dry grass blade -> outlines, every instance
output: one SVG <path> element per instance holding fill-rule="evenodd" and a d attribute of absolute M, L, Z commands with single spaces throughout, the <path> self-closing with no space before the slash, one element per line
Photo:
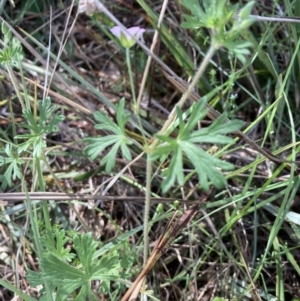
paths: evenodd
<path fill-rule="evenodd" d="M 194 205 L 189 209 L 184 212 L 178 218 L 178 211 L 175 211 L 168 224 L 165 230 L 158 239 L 156 244 L 151 255 L 148 260 L 146 265 L 121 300 L 122 301 L 128 301 L 132 294 L 135 290 L 137 286 L 140 286 L 143 281 L 145 277 L 152 269 L 156 263 L 178 235 L 188 224 L 192 220 L 199 210 L 201 205 L 207 200 L 207 196 L 197 204 Z"/>
<path fill-rule="evenodd" d="M 58 97 L 60 100 L 68 105 L 72 108 L 73 106 L 77 109 L 87 114 L 91 114 L 91 111 L 88 109 L 86 109 L 86 104 L 82 98 L 76 93 L 69 90 L 69 86 L 65 80 L 59 74 L 59 73 L 53 71 L 53 70 L 35 49 L 28 43 L 26 39 L 21 36 L 15 29 L 8 24 L 6 23 L 4 19 L 0 17 L 0 22 L 5 22 L 12 32 L 19 40 L 29 52 L 33 54 L 35 57 L 43 66 L 51 75 L 52 73 L 53 79 L 54 79 L 63 86 L 65 90 L 71 92 L 72 96 L 73 97 L 79 102 L 83 105 L 79 105 L 75 102 L 70 100 L 63 96 L 58 93 L 51 91 L 49 94 L 52 96 Z M 29 36 L 25 31 L 20 28 L 20 30 L 24 35 L 28 37 Z M 37 85 L 42 89 L 45 88 L 41 85 Z M 29 79 L 25 79 L 29 82 L 33 82 L 33 81 Z M 35 81 L 34 84 L 36 84 Z"/>
<path fill-rule="evenodd" d="M 104 200 L 121 201 L 140 201 L 140 202 L 144 201 L 144 197 L 109 196 L 105 195 L 97 194 L 93 195 L 87 194 L 69 194 L 65 193 L 47 192 L 29 192 L 28 194 L 22 193 L 0 193 L 0 200 L 8 201 L 9 203 L 13 203 L 26 200 L 26 194 L 32 200 L 48 201 L 49 200 L 59 201 L 72 200 L 88 200 L 95 199 L 93 200 L 100 199 Z M 174 202 L 175 200 L 184 201 L 172 198 L 151 198 L 151 201 L 159 203 L 162 202 Z M 184 202 L 187 203 L 189 202 Z"/>

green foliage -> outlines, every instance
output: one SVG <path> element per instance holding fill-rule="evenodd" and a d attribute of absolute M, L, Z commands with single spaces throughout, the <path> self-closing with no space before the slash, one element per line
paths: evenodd
<path fill-rule="evenodd" d="M 218 1 L 214 0 L 213 1 L 205 0 L 202 2 L 204 10 L 200 5 L 198 0 L 183 0 L 182 5 L 191 12 L 193 16 L 184 15 L 187 21 L 182 23 L 182 27 L 187 28 L 196 28 L 205 27 L 210 29 L 214 29 L 219 28 L 225 25 L 232 19 L 238 8 L 238 5 L 235 5 L 230 8 L 227 0 L 222 0 Z"/>
<path fill-rule="evenodd" d="M 20 167 L 24 162 L 24 160 L 20 158 L 21 153 L 32 147 L 32 155 L 35 157 L 41 157 L 42 149 L 47 146 L 44 140 L 44 136 L 52 132 L 58 131 L 57 124 L 63 120 L 64 116 L 55 114 L 56 106 L 51 104 L 50 98 L 46 98 L 43 102 L 39 100 L 39 111 L 40 115 L 38 119 L 32 113 L 30 108 L 23 110 L 23 118 L 29 123 L 19 123 L 23 128 L 28 129 L 30 133 L 18 135 L 14 138 L 26 140 L 24 142 L 15 146 L 15 152 L 12 148 L 12 145 L 8 144 L 6 146 L 3 153 L 6 156 L 0 155 L 0 166 L 8 165 L 2 179 L 1 189 L 5 189 L 7 186 L 12 186 L 12 181 L 17 178 L 22 179 L 22 173 Z"/>
<path fill-rule="evenodd" d="M 262 144 L 267 145 L 269 150 L 277 150 L 285 159 L 294 161 L 299 149 L 297 145 L 297 129 L 299 125 L 294 104 L 298 94 L 296 82 L 299 57 L 297 27 L 290 23 L 286 25 L 280 22 L 280 26 L 261 22 L 258 30 L 248 30 L 254 19 L 249 15 L 255 1 L 250 1 L 239 11 L 237 5 L 231 6 L 229 0 L 182 0 L 186 14 L 183 26 L 191 31 L 180 31 L 176 25 L 162 24 L 160 28 L 160 37 L 176 62 L 171 67 L 183 65 L 182 74 L 194 75 L 195 62 L 206 61 L 212 68 L 209 82 L 202 73 L 200 82 L 196 80 L 202 95 L 207 95 L 211 84 L 219 94 L 214 99 L 216 106 L 219 100 L 229 109 L 236 92 L 239 98 L 234 102 L 236 111 L 247 114 L 247 105 L 255 101 L 259 103 L 262 115 L 248 127 L 261 125 L 256 140 L 265 134 Z M 264 184 L 262 177 L 263 169 L 259 169 L 259 180 L 256 169 L 264 158 L 241 158 L 241 168 L 232 173 L 234 189 L 211 198 L 203 207 L 212 218 L 218 234 L 218 240 L 211 239 L 215 234 L 202 223 L 194 223 L 198 228 L 191 228 L 190 233 L 203 233 L 203 257 L 195 261 L 190 251 L 189 266 L 184 266 L 184 271 L 160 283 L 161 288 L 177 282 L 188 285 L 181 291 L 189 296 L 188 284 L 206 267 L 207 254 L 216 259 L 221 258 L 224 264 L 233 262 L 243 274 L 244 263 L 231 251 L 244 253 L 243 244 L 238 244 L 233 229 L 239 221 L 246 219 L 247 223 L 255 225 L 249 241 L 255 246 L 247 262 L 251 272 L 250 278 L 246 278 L 241 282 L 229 273 L 224 276 L 229 286 L 216 294 L 225 297 L 231 295 L 233 299 L 247 298 L 246 294 L 258 283 L 256 292 L 264 299 L 284 300 L 285 296 L 282 259 L 278 254 L 283 254 L 298 274 L 300 274 L 296 252 L 299 235 L 296 225 L 291 224 L 292 217 L 299 221 L 299 216 L 283 213 L 289 208 L 299 189 L 297 179 L 292 172 L 286 181 L 278 181 L 278 174 L 273 168 Z M 41 271 L 37 273 L 29 271 L 31 285 L 43 287 L 39 300 L 57 300 L 99 300 L 98 292 L 108 294 L 107 300 L 121 300 L 120 288 L 125 286 L 114 279 L 134 279 L 129 268 L 136 259 L 137 253 L 130 251 L 124 241 L 137 233 L 136 229 L 121 234 L 102 248 L 99 243 L 92 240 L 91 235 L 66 234 L 63 230 L 54 230 L 49 234 L 45 214 L 41 219 L 30 216 L 30 223 L 40 230 L 40 236 L 28 237 L 35 240 L 35 245 L 43 244 L 42 252 L 34 255 L 39 258 Z M 225 186 L 225 180 L 220 169 L 229 169 L 233 166 L 213 156 L 202 149 L 207 144 L 227 144 L 233 141 L 226 134 L 239 128 L 240 123 L 236 121 L 227 122 L 224 114 L 209 127 L 199 129 L 196 124 L 207 114 L 204 105 L 196 104 L 190 114 L 185 114 L 177 107 L 177 120 L 173 125 L 172 131 L 178 123 L 177 138 L 165 133 L 159 137 L 161 142 L 150 159 L 163 161 L 170 157 L 170 164 L 164 172 L 163 190 L 167 191 L 176 181 L 182 186 L 182 195 L 190 196 L 183 166 L 194 169 L 194 181 L 198 180 L 206 190 L 210 181 L 217 187 Z M 44 139 L 46 134 L 56 129 L 56 123 L 45 107 L 45 113 L 33 117 L 30 110 L 24 111 L 26 135 L 18 136 L 22 143 L 19 147 L 15 142 L 0 146 L 0 165 L 3 172 L 0 179 L 2 190 L 23 176 L 22 169 L 25 160 L 22 152 L 26 151 L 26 157 L 39 156 L 46 145 Z M 85 139 L 91 144 L 84 150 L 93 159 L 105 151 L 101 162 L 109 173 L 114 166 L 117 155 L 132 160 L 129 148 L 132 141 L 126 136 L 125 127 L 129 117 L 124 111 L 124 99 L 118 107 L 116 122 L 101 112 L 94 113 L 98 124 L 95 129 L 100 129 L 105 137 Z M 17 66 L 23 57 L 21 45 L 6 25 L 2 24 L 2 46 L 0 52 L 0 64 L 7 66 Z M 64 71 L 64 78 L 76 80 L 96 95 L 110 108 L 115 108 L 91 83 L 84 80 L 71 68 L 57 58 Z M 38 44 L 29 33 L 26 37 L 28 42 L 35 42 L 40 55 L 56 58 L 48 49 L 58 49 L 53 38 L 51 47 L 43 46 L 44 30 L 33 33 L 41 38 Z M 10 205 L 3 214 L 9 231 L 19 225 L 18 221 L 14 222 L 18 212 L 26 206 Z M 16 14 L 29 16 L 26 10 L 37 11 L 43 16 L 44 1 L 20 1 L 23 12 Z M 231 55 L 244 63 L 253 43 L 258 60 L 251 61 L 252 75 L 246 67 L 231 61 Z M 263 214 L 274 200 L 281 200 L 276 220 L 270 224 L 269 215 Z M 0 281 L 0 286 L 13 292 L 23 300 L 34 300 L 5 281 Z M 148 19 L 156 30 L 158 16 L 155 8 L 143 6 Z M 291 245 L 288 240 L 284 246 L 280 235 L 289 225 L 296 235 Z M 265 267 L 270 269 L 278 281 L 270 286 L 261 271 Z M 20 72 L 23 91 L 18 98 L 25 97 L 26 105 L 30 105 L 24 73 Z M 230 57 L 222 56 L 218 61 L 212 58 L 219 47 L 227 48 Z M 149 195 L 154 193 L 151 181 L 157 182 L 150 168 L 147 176 L 151 185 L 146 185 Z M 270 234 L 267 245 L 258 243 L 267 241 L 264 236 L 262 241 L 256 225 L 263 225 L 266 235 Z M 287 1 L 283 13 L 297 15 L 292 2 Z M 27 206 L 28 214 L 40 209 L 40 203 L 33 202 L 33 206 Z M 284 77 L 274 95 L 274 83 L 278 78 L 277 72 Z M 204 53 L 210 40 L 214 54 L 210 57 Z M 15 132 L 14 123 L 4 136 L 6 141 Z M 144 181 L 144 171 L 133 169 L 133 174 Z M 285 64 L 281 63 L 282 52 L 292 59 Z M 265 126 L 274 129 L 276 137 L 263 130 Z M 100 289 L 94 292 L 93 280 L 100 282 Z M 161 83 L 154 83 L 160 96 L 163 88 Z M 31 189 L 38 189 L 44 186 L 28 179 L 33 183 Z M 286 105 L 291 105 L 289 118 L 285 118 Z M 198 238 L 192 234 L 190 243 L 199 244 Z M 15 80 L 15 87 L 21 87 L 19 75 Z M 265 110 L 269 110 L 270 117 L 263 121 Z M 158 206 L 155 215 L 160 215 L 164 207 Z M 42 202 L 44 212 L 48 212 L 48 203 Z M 115 251 L 122 243 L 122 256 Z M 223 297 L 214 297 L 214 301 L 227 301 Z M 161 124 L 153 122 L 153 127 L 158 131 Z M 179 185 L 174 186 L 174 195 L 178 195 Z M 258 6 L 257 14 L 266 13 L 255 2 Z M 41 62 L 37 56 L 34 61 L 39 67 Z M 281 99 L 280 103 L 275 105 L 272 100 Z M 147 233 L 153 233 L 144 222 Z M 135 240 L 137 251 L 141 240 Z M 17 247 L 19 237 L 13 237 Z M 195 31 L 196 40 L 189 35 Z M 16 20 L 10 19 L 10 24 L 16 24 Z M 224 239 L 230 248 L 224 248 Z M 102 35 L 96 35 L 99 43 Z M 287 227 L 281 227 L 284 220 Z M 287 136 L 280 139 L 283 132 Z M 146 121 L 141 115 L 142 124 Z M 105 29 L 112 26 L 102 25 Z M 294 147 L 291 154 L 289 147 Z M 9 14 L 5 11 L 4 18 Z M 200 31 L 204 36 L 199 37 Z M 223 216 L 224 220 L 217 220 Z"/>
<path fill-rule="evenodd" d="M 58 131 L 57 124 L 64 120 L 64 116 L 59 114 L 55 113 L 56 105 L 52 105 L 49 96 L 42 101 L 38 101 L 39 112 L 40 114 L 38 119 L 34 116 L 30 108 L 23 110 L 23 114 L 24 118 L 29 123 L 21 123 L 20 126 L 29 130 L 31 132 L 29 133 L 15 136 L 18 139 L 22 139 L 26 141 L 20 144 L 19 143 L 18 152 L 20 153 L 27 150 L 28 148 L 32 146 L 33 152 L 33 157 L 41 157 L 43 147 L 46 147 L 46 143 L 44 140 L 44 136 L 50 133 Z"/>
<path fill-rule="evenodd" d="M 70 253 L 70 250 L 65 249 L 64 245 L 67 240 L 64 231 L 56 231 L 56 244 L 49 247 L 49 239 L 45 239 L 41 241 L 44 248 L 44 256 L 40 262 L 42 272 L 37 273 L 32 271 L 28 272 L 28 280 L 32 286 L 42 285 L 44 280 L 48 282 L 56 296 L 54 300 L 69 300 L 70 295 L 75 296 L 73 300 L 86 300 L 87 297 L 90 300 L 98 300 L 97 295 L 92 291 L 91 282 L 95 280 L 101 281 L 100 292 L 102 293 L 110 291 L 110 282 L 116 280 L 120 277 L 120 272 L 121 268 L 120 259 L 117 251 L 113 251 L 99 258 L 94 256 L 96 252 L 99 243 L 93 240 L 91 233 L 80 235 L 76 234 L 73 239 L 73 248 L 77 254 Z M 75 257 L 78 259 L 73 261 L 73 263 L 68 263 Z"/>
<path fill-rule="evenodd" d="M 95 138 L 88 138 L 84 140 L 90 144 L 83 151 L 93 160 L 107 148 L 112 145 L 113 145 L 106 155 L 101 159 L 101 164 L 106 165 L 106 172 L 110 173 L 115 165 L 118 150 L 121 149 L 122 156 L 126 159 L 130 161 L 132 160 L 131 154 L 129 149 L 127 145 L 131 145 L 132 141 L 126 136 L 125 129 L 126 124 L 129 118 L 129 114 L 124 112 L 124 98 L 122 98 L 117 106 L 116 114 L 117 124 L 116 124 L 103 112 L 99 111 L 94 113 L 95 119 L 100 123 L 95 126 L 96 129 L 112 132 L 113 134 Z"/>
<path fill-rule="evenodd" d="M 56 229 L 53 232 L 54 235 L 50 235 L 51 234 L 47 232 L 42 236 L 41 237 L 41 244 L 47 248 L 47 251 L 61 259 L 62 261 L 66 261 L 69 262 L 73 260 L 76 254 L 70 253 L 70 249 L 64 247 L 70 238 L 66 236 L 65 231 L 66 230 L 62 230 Z M 54 236 L 55 240 L 53 242 L 53 237 Z"/>
<path fill-rule="evenodd" d="M 21 159 L 17 153 L 18 152 L 13 152 L 12 147 L 12 145 L 8 144 L 7 144 L 4 150 L 5 154 L 7 155 L 6 157 L 0 156 L 0 166 L 8 165 L 4 174 L 1 186 L 1 189 L 6 189 L 7 185 L 10 186 L 12 185 L 12 180 L 15 180 L 16 178 L 20 179 L 22 178 L 22 174 L 20 168 L 20 164 L 21 166 L 24 162 L 25 161 Z"/>
<path fill-rule="evenodd" d="M 204 10 L 200 5 L 198 0 L 183 0 L 182 4 L 186 9 L 190 11 L 191 15 L 183 15 L 186 21 L 181 24 L 181 27 L 191 29 L 208 28 L 211 32 L 212 44 L 215 48 L 224 47 L 228 49 L 229 53 L 232 53 L 245 64 L 246 58 L 244 57 L 250 53 L 247 48 L 253 45 L 249 41 L 244 41 L 239 38 L 242 31 L 248 28 L 254 21 L 253 17 L 249 16 L 253 7 L 255 2 L 251 1 L 238 12 L 238 5 L 230 5 L 227 0 L 215 1 L 205 0 L 202 2 Z"/>
<path fill-rule="evenodd" d="M 23 59 L 23 54 L 22 47 L 20 42 L 17 38 L 13 37 L 12 39 L 12 34 L 5 22 L 3 22 L 1 28 L 4 37 L 3 41 L 4 45 L 4 47 L 0 52 L 0 64 L 6 64 L 14 66 L 18 66 L 20 61 Z"/>
<path fill-rule="evenodd" d="M 232 143 L 233 139 L 223 135 L 239 130 L 244 122 L 238 120 L 234 120 L 226 122 L 226 115 L 222 115 L 212 124 L 208 127 L 197 130 L 194 129 L 197 123 L 205 117 L 208 111 L 205 107 L 206 102 L 203 99 L 200 103 L 195 104 L 186 124 L 183 122 L 183 113 L 179 107 L 176 108 L 177 114 L 179 121 L 179 132 L 177 138 L 174 139 L 167 135 L 157 136 L 163 143 L 157 148 L 151 157 L 152 161 L 159 158 L 163 161 L 168 153 L 171 158 L 168 168 L 164 170 L 163 175 L 165 177 L 163 181 L 163 191 L 166 192 L 174 183 L 176 179 L 180 186 L 184 184 L 183 163 L 183 157 L 185 154 L 196 170 L 200 180 L 201 186 L 208 191 L 208 179 L 212 181 L 213 185 L 220 189 L 226 185 L 226 181 L 224 177 L 217 168 L 227 169 L 232 169 L 233 165 L 214 157 L 207 153 L 200 147 L 199 143 L 225 144 Z"/>

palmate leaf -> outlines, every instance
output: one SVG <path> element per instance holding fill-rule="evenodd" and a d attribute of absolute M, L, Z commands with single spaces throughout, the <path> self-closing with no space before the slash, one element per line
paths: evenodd
<path fill-rule="evenodd" d="M 94 113 L 94 117 L 100 123 L 94 126 L 96 129 L 108 131 L 112 133 L 111 135 L 101 136 L 103 137 L 89 138 L 85 139 L 85 141 L 90 144 L 83 151 L 93 160 L 98 156 L 106 149 L 111 146 L 112 147 L 108 152 L 101 160 L 101 164 L 105 165 L 105 169 L 107 173 L 111 172 L 115 165 L 117 154 L 120 148 L 123 157 L 131 162 L 132 158 L 128 145 L 132 145 L 132 142 L 127 136 L 125 132 L 125 127 L 127 122 L 129 118 L 129 114 L 125 114 L 124 107 L 125 104 L 123 97 L 117 107 L 116 115 L 117 123 L 116 125 L 104 112 L 99 111 Z"/>
<path fill-rule="evenodd" d="M 218 171 L 217 167 L 228 170 L 233 168 L 232 164 L 225 162 L 208 154 L 204 151 L 198 146 L 189 142 L 182 142 L 182 146 L 190 162 L 192 163 L 196 170 L 200 180 L 200 183 L 204 190 L 208 190 L 209 188 L 208 183 L 208 179 L 210 179 L 215 187 L 220 189 L 226 185 L 226 181 L 222 173 Z"/>
<path fill-rule="evenodd" d="M 62 260 L 66 262 L 70 262 L 75 257 L 75 253 L 71 253 L 71 249 L 69 248 L 65 248 L 66 243 L 70 240 L 70 238 L 66 236 L 65 230 L 63 229 L 55 229 L 53 235 L 49 231 L 44 234 L 41 238 L 40 240 L 41 244 L 45 247 L 45 253 L 46 251 L 55 255 Z"/>
<path fill-rule="evenodd" d="M 186 19 L 186 22 L 182 22 L 181 25 L 182 28 L 189 29 L 197 29 L 203 27 L 204 27 L 203 22 L 199 19 L 198 18 L 189 16 L 184 14 L 184 18 Z"/>
<path fill-rule="evenodd" d="M 91 281 L 96 280 L 101 280 L 101 290 L 109 288 L 109 281 L 116 280 L 120 277 L 120 259 L 116 250 L 101 257 L 100 259 L 94 256 L 97 250 L 98 242 L 94 241 L 91 232 L 83 235 L 75 235 L 73 241 L 75 250 L 81 266 L 73 266 L 55 255 L 57 251 L 49 250 L 41 261 L 42 272 L 38 274 L 30 272 L 32 283 L 39 284 L 39 278 L 48 282 L 56 293 L 56 300 L 64 300 L 77 290 L 79 291 L 75 299 L 76 300 L 98 300 L 91 287 Z"/>
<path fill-rule="evenodd" d="M 20 42 L 16 37 L 12 37 L 12 33 L 8 27 L 6 26 L 5 22 L 2 22 L 1 29 L 2 32 L 4 36 L 3 43 L 4 48 L 0 50 L 0 64 L 5 64 L 18 67 L 19 63 L 20 62 L 21 62 L 24 56 L 22 49 L 21 43 Z"/>
<path fill-rule="evenodd" d="M 59 114 L 55 113 L 57 106 L 51 104 L 51 99 L 48 97 L 43 100 L 38 102 L 39 112 L 39 118 L 37 119 L 32 112 L 30 108 L 28 109 L 24 109 L 23 112 L 24 119 L 28 123 L 21 123 L 20 126 L 29 130 L 31 132 L 15 136 L 15 138 L 24 140 L 24 142 L 19 144 L 18 149 L 19 154 L 31 147 L 33 150 L 33 157 L 40 157 L 42 153 L 42 149 L 46 147 L 46 143 L 44 140 L 44 136 L 50 133 L 58 131 L 57 125 L 64 120 L 64 116 Z"/>
<path fill-rule="evenodd" d="M 168 154 L 171 159 L 168 168 L 163 171 L 164 179 L 162 185 L 163 192 L 168 191 L 176 180 L 180 186 L 184 184 L 183 161 L 183 156 L 187 157 L 189 161 L 194 167 L 198 175 L 200 183 L 203 189 L 208 190 L 209 188 L 208 181 L 210 180 L 215 187 L 220 188 L 226 186 L 226 181 L 219 169 L 229 170 L 233 168 L 232 164 L 221 160 L 205 152 L 198 143 L 227 144 L 234 142 L 232 138 L 225 136 L 227 134 L 239 130 L 244 123 L 238 120 L 226 121 L 226 115 L 222 115 L 208 127 L 195 130 L 195 126 L 199 120 L 203 119 L 207 113 L 204 100 L 199 103 L 195 104 L 191 114 L 187 119 L 188 120 L 185 125 L 182 118 L 183 114 L 180 108 L 176 108 L 177 114 L 179 121 L 179 132 L 176 139 L 166 135 L 157 135 L 158 139 L 162 142 L 157 148 L 151 156 L 152 160 L 160 159 L 161 161 L 165 159 Z"/>
<path fill-rule="evenodd" d="M 227 118 L 226 114 L 221 114 L 208 128 L 202 128 L 201 130 L 197 130 L 191 133 L 190 142 L 197 143 L 201 143 L 224 144 L 228 144 L 232 142 L 232 139 L 229 137 L 223 136 L 236 131 L 240 129 L 243 124 L 243 122 L 239 120 L 234 120 L 226 122 Z"/>
<path fill-rule="evenodd" d="M 21 165 L 25 163 L 25 161 L 20 158 L 12 149 L 12 145 L 8 144 L 7 144 L 4 150 L 4 151 L 6 155 L 5 157 L 1 155 L 0 156 L 0 166 L 4 166 L 5 165 L 7 166 L 4 175 L 2 175 L 3 180 L 2 181 L 1 188 L 4 189 L 8 186 L 12 186 L 12 180 L 14 180 L 17 178 L 21 179 L 22 178 Z"/>
<path fill-rule="evenodd" d="M 182 163 L 182 149 L 178 147 L 174 152 L 174 158 L 171 160 L 169 168 L 168 168 L 164 174 L 167 175 L 165 183 L 165 187 L 164 190 L 168 190 L 174 182 L 175 178 L 176 177 L 179 184 L 182 185 L 184 184 L 183 161 Z M 169 174 L 171 173 L 168 172 L 172 170 L 176 172 Z"/>
<path fill-rule="evenodd" d="M 192 12 L 195 17 L 200 20 L 201 23 L 204 23 L 204 20 L 206 20 L 207 16 L 205 12 L 204 12 L 199 4 L 198 0 L 182 0 L 182 5 L 191 12 Z"/>
<path fill-rule="evenodd" d="M 195 30 L 204 27 L 211 29 L 211 44 L 217 48 L 223 47 L 227 48 L 230 54 L 234 54 L 242 63 L 246 63 L 246 59 L 250 52 L 247 48 L 252 46 L 252 44 L 240 39 L 241 32 L 251 26 L 256 19 L 250 15 L 255 2 L 256 1 L 248 1 L 248 3 L 238 11 L 239 7 L 238 3 L 233 5 L 227 0 L 182 0 L 181 2 L 184 7 L 189 11 L 191 15 L 183 15 L 185 20 L 181 25 L 184 28 Z"/>
<path fill-rule="evenodd" d="M 20 154 L 24 151 L 25 151 L 30 147 L 32 147 L 32 153 L 33 157 L 40 157 L 42 153 L 43 148 L 47 147 L 46 146 L 46 143 L 43 138 L 44 137 L 39 135 L 33 134 L 24 134 L 16 136 L 16 138 L 21 138 L 25 140 L 25 142 L 19 144 L 18 147 L 18 153 Z"/>

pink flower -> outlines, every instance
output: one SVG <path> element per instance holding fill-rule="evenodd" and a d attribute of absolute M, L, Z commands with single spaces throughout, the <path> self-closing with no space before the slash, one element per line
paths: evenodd
<path fill-rule="evenodd" d="M 134 37 L 137 39 L 141 38 L 143 34 L 145 31 L 145 29 L 138 27 L 133 27 L 129 28 L 125 31 L 124 31 L 118 26 L 116 26 L 110 29 L 111 33 L 117 37 L 120 41 L 123 47 L 128 48 L 132 47 L 135 43 Z"/>

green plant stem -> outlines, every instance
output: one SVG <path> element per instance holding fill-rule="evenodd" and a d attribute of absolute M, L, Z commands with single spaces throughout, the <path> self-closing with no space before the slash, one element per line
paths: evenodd
<path fill-rule="evenodd" d="M 34 219 L 30 220 L 36 224 L 32 227 L 34 227 L 36 231 L 35 235 L 35 239 L 38 250 L 40 254 L 39 255 L 39 259 L 41 260 L 43 252 L 41 247 L 40 244 L 40 235 L 37 226 L 38 219 L 37 214 L 36 215 L 37 211 L 35 204 L 34 204 L 33 208 L 34 214 Z M 48 209 L 48 202 L 42 202 L 42 206 L 43 216 L 45 224 L 45 228 L 47 232 L 52 238 L 53 241 L 54 239 L 52 236 L 52 231 Z M 35 161 L 36 170 L 38 175 L 38 178 L 39 190 L 44 192 L 45 190 L 45 183 L 43 178 L 43 174 L 40 162 L 40 158 L 36 157 L 34 161 Z M 45 280 L 46 295 L 47 293 L 48 299 L 49 300 L 53 300 L 51 291 L 48 283 Z M 29 198 L 27 197 L 28 201 L 30 202 Z"/>
<path fill-rule="evenodd" d="M 133 101 L 134 114 L 138 114 L 138 109 L 137 104 L 135 91 L 133 79 L 133 75 L 131 67 L 130 56 L 130 48 L 126 48 L 126 61 L 128 69 L 130 82 L 131 89 Z"/>
<path fill-rule="evenodd" d="M 32 203 L 30 197 L 29 197 L 27 188 L 23 177 L 22 182 L 23 190 L 25 191 L 26 197 L 26 201 L 27 209 L 29 213 L 31 225 L 31 229 L 32 229 L 35 242 L 35 245 L 37 252 L 39 260 L 41 260 L 43 256 L 43 252 L 42 247 L 40 243 L 40 235 L 38 227 L 38 222 L 37 209 L 35 203 L 32 206 Z M 53 301 L 53 298 L 48 281 L 44 281 L 45 289 L 47 296 L 47 297 L 49 301 Z M 45 202 L 41 202 L 45 204 L 47 203 Z M 48 215 L 48 210 L 47 213 Z"/>
<path fill-rule="evenodd" d="M 39 190 L 44 192 L 45 190 L 45 185 L 43 177 L 43 175 L 40 162 L 40 158 L 35 158 L 35 163 L 38 176 Z M 42 202 L 43 215 L 44 217 L 45 227 L 47 231 L 47 232 L 51 233 L 52 232 L 51 228 L 50 217 L 49 215 L 47 202 Z"/>
<path fill-rule="evenodd" d="M 196 73 L 193 79 L 188 88 L 176 105 L 174 107 L 165 123 L 159 133 L 159 135 L 163 135 L 167 130 L 174 120 L 176 115 L 176 106 L 180 107 L 184 106 L 183 105 L 189 97 L 189 96 L 194 89 L 204 72 L 207 67 L 217 48 L 216 46 L 210 46 L 210 47 Z M 155 147 L 156 147 L 158 142 L 159 142 L 158 138 L 155 138 L 151 144 L 150 147 L 150 152 L 154 151 Z"/>
<path fill-rule="evenodd" d="M 151 188 L 152 168 L 150 156 L 154 151 L 157 144 L 159 140 L 155 137 L 147 152 L 147 158 L 146 181 L 146 192 L 145 201 L 144 224 L 144 266 L 147 260 L 148 254 L 148 235 L 149 213 L 151 193 Z M 197 71 L 193 79 L 186 92 L 182 96 L 178 103 L 173 109 L 164 125 L 158 134 L 163 135 L 172 123 L 176 115 L 176 106 L 182 107 L 182 106 L 186 101 L 206 69 L 217 48 L 211 45 L 208 51 Z"/>
<path fill-rule="evenodd" d="M 18 59 L 18 66 L 21 79 L 23 88 L 23 92 L 25 103 L 26 108 L 29 109 L 30 107 L 30 98 L 28 96 L 27 89 L 27 85 L 25 81 L 24 71 L 22 65 L 22 63 L 20 59 Z M 36 90 L 36 86 L 35 84 L 35 88 Z"/>
<path fill-rule="evenodd" d="M 11 114 L 11 121 L 12 131 L 14 139 L 14 143 L 17 144 L 17 139 L 15 137 L 17 136 L 17 132 L 16 127 L 17 123 L 15 121 L 15 116 L 13 112 L 12 99 L 9 99 L 9 104 L 8 102 L 9 108 L 9 110 Z M 8 137 L 7 140 L 9 139 Z"/>
<path fill-rule="evenodd" d="M 21 94 L 19 88 L 17 84 L 16 79 L 13 72 L 12 67 L 11 69 L 10 65 L 6 64 L 6 67 L 10 77 L 13 85 L 17 94 L 17 96 L 21 104 L 23 110 L 24 108 L 25 110 L 25 105 Z"/>
<path fill-rule="evenodd" d="M 147 140 L 144 133 L 142 124 L 141 119 L 139 113 L 139 107 L 137 103 L 135 90 L 134 85 L 132 67 L 131 69 L 130 52 L 130 48 L 126 48 L 126 61 L 128 69 L 129 76 L 131 89 L 133 102 L 133 110 L 138 122 L 139 127 L 140 127 L 144 142 L 147 146 Z"/>
<path fill-rule="evenodd" d="M 149 219 L 150 201 L 146 201 L 151 199 L 151 185 L 152 167 L 151 162 L 149 156 L 147 158 L 147 166 L 146 170 L 147 175 L 146 190 L 145 204 L 144 213 L 144 240 L 143 247 L 144 245 L 143 260 L 143 265 L 145 266 L 147 262 L 148 256 L 149 239 L 148 234 Z M 132 93 L 133 102 L 134 114 L 135 112 L 137 119 L 138 117 L 138 122 L 142 130 L 142 127 L 139 115 L 139 108 L 137 104 L 134 86 L 132 68 L 131 70 L 130 53 L 130 48 L 126 48 L 126 60 L 128 68 L 130 82 Z M 144 140 L 147 145 L 147 141 L 145 137 L 144 136 Z M 145 135 L 142 132 L 143 136 Z"/>
<path fill-rule="evenodd" d="M 148 257 L 149 238 L 148 236 L 149 214 L 150 207 L 151 189 L 151 183 L 152 167 L 151 162 L 149 157 L 147 157 L 147 172 L 146 195 L 145 199 L 144 220 L 144 246 L 143 263 L 145 267 Z M 136 100 L 135 90 L 134 86 L 132 68 L 131 70 L 130 53 L 130 48 L 126 48 L 126 60 L 128 68 L 130 83 L 132 92 L 133 106 L 134 113 L 136 114 L 140 128 L 143 129 L 142 126 L 141 120 L 139 114 L 139 107 Z M 147 140 L 142 130 L 142 133 L 146 147 L 148 148 L 147 144 Z"/>
<path fill-rule="evenodd" d="M 150 206 L 151 192 L 151 188 L 152 168 L 152 163 L 150 158 L 150 154 L 147 155 L 146 176 L 146 193 L 145 198 L 144 219 L 144 249 L 143 264 L 145 268 L 147 261 L 148 257 L 149 239 L 148 235 L 149 217 Z"/>

